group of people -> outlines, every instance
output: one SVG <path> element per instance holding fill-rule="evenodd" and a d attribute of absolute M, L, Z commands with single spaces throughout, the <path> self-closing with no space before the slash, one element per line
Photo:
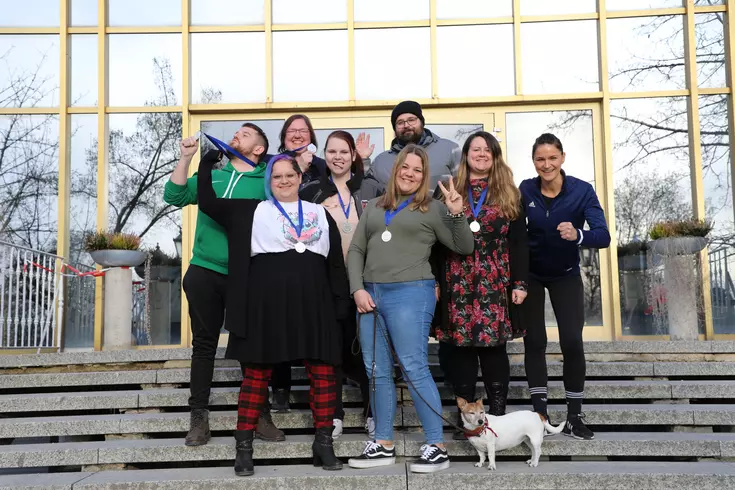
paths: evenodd
<path fill-rule="evenodd" d="M 534 411 L 547 416 L 545 293 L 548 289 L 559 329 L 568 412 L 564 433 L 580 439 L 593 439 L 582 413 L 585 367 L 582 333 L 584 322 L 583 286 L 579 266 L 579 247 L 605 248 L 611 242 L 602 209 L 591 185 L 563 173 L 565 155 L 561 141 L 550 133 L 539 136 L 530 152 L 538 177 L 516 186 L 497 139 L 485 130 L 470 135 L 461 147 L 428 131 L 419 103 L 404 100 L 392 110 L 391 121 L 396 134 L 390 149 L 370 161 L 372 148 L 363 133 L 356 140 L 346 131 L 333 131 L 324 142 L 323 160 L 315 155 L 316 137 L 307 115 L 288 117 L 280 134 L 279 153 L 270 156 L 267 136 L 255 124 L 245 123 L 231 139 L 232 155 L 212 150 L 202 156 L 197 174 L 188 179 L 189 166 L 199 147 L 195 137 L 181 140 L 181 159 L 165 188 L 165 202 L 180 207 L 199 204 L 192 259 L 182 284 L 189 304 L 193 339 L 190 396 L 191 420 L 186 445 L 203 445 L 209 441 L 208 405 L 217 343 L 223 326 L 229 333 L 226 357 L 241 362 L 243 377 L 238 403 L 235 472 L 240 476 L 253 475 L 253 438 L 280 442 L 286 437 L 274 424 L 270 412 L 288 410 L 291 365 L 303 362 L 310 382 L 309 399 L 316 433 L 312 447 L 315 466 L 338 471 L 343 463 L 334 455 L 333 440 L 343 432 L 342 384 L 347 377 L 361 386 L 368 439 L 362 454 L 348 460 L 351 467 L 366 468 L 394 464 L 393 425 L 396 407 L 395 359 L 415 405 L 426 439 L 410 471 L 428 473 L 450 467 L 444 441 L 441 398 L 428 366 L 429 336 L 439 341 L 439 364 L 456 398 L 474 399 L 479 363 L 492 415 L 505 414 L 510 374 L 506 342 L 524 337 L 525 364 Z M 269 404 L 268 385 L 273 390 L 273 404 Z"/>

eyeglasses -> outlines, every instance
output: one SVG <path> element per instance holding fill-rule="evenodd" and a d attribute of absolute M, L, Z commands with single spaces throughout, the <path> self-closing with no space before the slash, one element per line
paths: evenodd
<path fill-rule="evenodd" d="M 304 128 L 300 129 L 288 129 L 285 134 L 292 135 L 300 134 L 302 135 L 306 135 L 310 134 L 308 128 Z"/>
<path fill-rule="evenodd" d="M 396 126 L 397 128 L 401 128 L 407 126 L 405 125 L 409 125 L 412 126 L 416 124 L 419 119 L 416 117 L 412 117 L 405 120 L 397 121 Z"/>

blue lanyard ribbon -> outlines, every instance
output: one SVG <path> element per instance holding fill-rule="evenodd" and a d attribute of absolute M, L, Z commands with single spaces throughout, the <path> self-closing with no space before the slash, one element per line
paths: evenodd
<path fill-rule="evenodd" d="M 304 220 L 302 202 L 299 198 L 298 203 L 298 216 L 299 222 L 298 226 L 293 222 L 288 214 L 277 200 L 273 197 L 273 202 L 279 211 L 289 222 L 295 231 L 299 239 L 303 228 Z"/>
<path fill-rule="evenodd" d="M 468 196 L 471 203 L 470 207 L 474 217 L 477 220 L 483 204 L 487 195 L 489 186 L 485 188 L 481 194 L 479 201 L 475 204 L 474 202 L 472 190 L 472 185 L 468 184 L 469 189 L 468 192 Z"/>
<path fill-rule="evenodd" d="M 388 210 L 385 210 L 385 223 L 386 229 L 392 220 L 399 212 L 405 208 L 413 201 L 414 195 L 412 195 L 405 201 L 399 205 L 396 209 L 392 211 Z"/>
<path fill-rule="evenodd" d="M 208 138 L 217 149 L 228 156 L 231 160 L 233 157 L 241 160 L 248 164 L 254 168 L 258 165 L 243 155 L 238 151 L 222 141 L 216 138 L 205 133 L 202 133 Z"/>
<path fill-rule="evenodd" d="M 348 205 L 346 207 L 339 191 L 339 189 L 337 189 L 337 193 L 340 205 L 342 209 L 345 216 L 345 218 L 349 220 L 349 216 L 353 199 L 350 197 Z M 332 176 L 328 177 L 332 183 L 334 182 Z"/>

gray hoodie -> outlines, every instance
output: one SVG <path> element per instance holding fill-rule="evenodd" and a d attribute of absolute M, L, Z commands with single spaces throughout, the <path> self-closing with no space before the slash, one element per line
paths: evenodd
<path fill-rule="evenodd" d="M 428 152 L 430 171 L 430 189 L 434 189 L 440 180 L 446 180 L 450 175 L 455 176 L 461 157 L 461 149 L 456 143 L 450 140 L 441 138 L 432 133 L 428 129 L 424 129 L 424 133 L 419 144 Z M 368 174 L 377 179 L 383 186 L 387 186 L 397 155 L 405 145 L 394 138 L 390 149 L 378 155 L 372 163 Z"/>

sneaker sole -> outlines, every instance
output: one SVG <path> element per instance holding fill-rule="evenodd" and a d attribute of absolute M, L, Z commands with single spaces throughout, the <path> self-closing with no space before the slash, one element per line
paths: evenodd
<path fill-rule="evenodd" d="M 396 462 L 396 457 L 390 458 L 382 458 L 371 460 L 353 460 L 355 459 L 348 460 L 348 464 L 351 468 L 360 469 L 365 469 L 377 467 L 394 465 Z"/>
<path fill-rule="evenodd" d="M 410 471 L 414 473 L 432 473 L 444 470 L 450 468 L 450 461 L 446 461 L 442 463 L 434 465 L 432 464 L 410 464 Z"/>
<path fill-rule="evenodd" d="M 578 440 L 594 440 L 594 436 L 590 437 L 591 438 L 586 438 L 569 433 L 570 434 L 562 432 L 562 434 L 568 437 L 571 437 Z"/>

